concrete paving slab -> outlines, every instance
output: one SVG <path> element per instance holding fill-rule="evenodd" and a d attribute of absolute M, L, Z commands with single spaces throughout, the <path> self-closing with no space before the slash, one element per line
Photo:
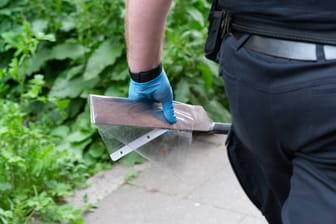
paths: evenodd
<path fill-rule="evenodd" d="M 267 223 L 264 218 L 260 217 L 255 217 L 247 216 L 238 224 L 267 224 Z"/>
<path fill-rule="evenodd" d="M 242 190 L 238 182 L 233 173 L 232 169 L 222 169 L 215 175 L 205 183 L 202 185 L 197 186 L 189 197 L 193 199 L 204 203 L 211 204 L 218 207 L 227 209 L 231 210 L 245 214 L 256 216 L 260 216 L 259 211 L 255 207 L 248 199 L 246 195 Z M 225 162 L 228 163 L 228 161 Z"/>
<path fill-rule="evenodd" d="M 238 224 L 243 220 L 244 216 L 240 214 L 213 207 L 208 205 L 200 205 L 190 200 L 186 200 L 178 197 L 173 197 L 160 192 L 152 192 L 145 189 L 129 185 L 123 185 L 119 190 L 110 195 L 101 202 L 101 207 L 86 218 L 86 224 L 109 224 L 113 223 L 124 224 L 174 224 L 217 224 L 221 223 Z"/>
<path fill-rule="evenodd" d="M 118 189 L 121 185 L 125 183 L 125 176 L 132 172 L 140 172 L 144 170 L 150 166 L 149 162 L 144 164 L 138 165 L 131 167 L 124 167 L 119 165 L 117 166 L 113 166 L 112 169 L 101 172 L 92 177 L 87 181 L 90 187 L 78 190 L 75 194 L 68 198 L 66 202 L 71 203 L 77 208 L 83 207 L 87 203 L 95 204 L 99 202 L 114 191 Z M 84 197 L 87 197 L 87 201 L 85 203 Z"/>
<path fill-rule="evenodd" d="M 116 187 L 102 198 L 99 203 L 99 207 L 96 211 L 85 216 L 86 223 L 91 224 L 119 223 L 148 224 L 195 224 L 221 224 L 225 223 L 232 224 L 264 224 L 266 223 L 261 215 L 248 199 L 236 180 L 228 160 L 224 143 L 226 135 L 204 135 L 193 138 L 192 150 L 186 158 L 183 158 L 184 163 L 174 167 L 161 167 L 148 163 L 137 178 L 126 184 L 120 180 L 121 174 L 119 174 L 119 187 Z M 104 184 L 108 187 L 111 181 Z M 94 185 L 91 192 L 95 191 Z"/>
<path fill-rule="evenodd" d="M 226 151 L 224 143 L 226 136 L 224 135 L 208 135 L 204 136 L 195 137 L 189 154 L 183 159 L 183 165 L 180 164 L 178 167 L 161 167 L 156 165 L 152 165 L 151 169 L 147 169 L 142 173 L 141 177 L 134 180 L 131 184 L 148 188 L 160 189 L 160 191 L 181 196 L 186 196 L 192 192 L 194 188 L 208 181 L 212 176 L 225 170 L 231 168 L 227 161 L 225 161 L 226 155 Z"/>

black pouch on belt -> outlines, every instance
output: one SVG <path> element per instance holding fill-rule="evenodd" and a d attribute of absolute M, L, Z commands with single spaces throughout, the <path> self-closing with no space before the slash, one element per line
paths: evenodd
<path fill-rule="evenodd" d="M 205 47 L 205 56 L 209 59 L 215 61 L 216 61 L 217 54 L 219 50 L 221 42 L 221 26 L 223 18 L 223 13 L 220 11 L 214 11 L 209 13 L 209 21 L 208 36 L 206 40 Z"/>
<path fill-rule="evenodd" d="M 228 32 L 229 25 L 230 21 L 230 15 L 226 12 L 220 9 L 218 5 L 218 1 L 214 0 L 208 18 L 209 21 L 208 34 L 205 45 L 205 56 L 209 59 L 214 61 L 217 62 L 217 54 L 220 48 L 221 43 L 224 37 Z"/>

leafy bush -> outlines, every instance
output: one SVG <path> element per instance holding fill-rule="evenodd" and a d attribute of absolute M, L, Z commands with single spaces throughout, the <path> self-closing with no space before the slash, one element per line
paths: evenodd
<path fill-rule="evenodd" d="M 166 39 L 164 61 L 165 67 L 172 83 L 176 100 L 178 101 L 204 106 L 212 119 L 218 121 L 226 121 L 230 120 L 230 116 L 227 110 L 227 101 L 223 89 L 222 79 L 218 75 L 218 66 L 214 63 L 206 59 L 203 52 L 207 31 L 208 24 L 207 17 L 210 6 L 209 2 L 202 0 L 192 0 L 188 1 L 175 1 L 167 25 Z"/>
<path fill-rule="evenodd" d="M 25 113 L 21 111 L 20 105 L 15 102 L 0 100 L 0 112 L 3 116 L 0 117 L 0 147 L 2 151 L 0 155 L 0 223 L 32 223 L 37 217 L 40 219 L 49 223 L 57 221 L 62 222 L 82 223 L 81 210 L 76 210 L 68 205 L 57 205 L 62 199 L 70 194 L 74 188 L 84 185 L 86 179 L 89 174 L 89 168 L 80 156 L 76 155 L 73 151 L 64 148 L 58 149 L 54 149 L 59 140 L 52 136 L 47 134 L 43 126 L 36 125 L 28 120 Z"/>

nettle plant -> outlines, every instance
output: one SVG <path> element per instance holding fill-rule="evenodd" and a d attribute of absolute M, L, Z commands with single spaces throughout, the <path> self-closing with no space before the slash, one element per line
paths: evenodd
<path fill-rule="evenodd" d="M 27 119 L 27 115 L 22 111 L 21 104 L 7 100 L 0 100 L 1 106 L 0 111 L 2 115 L 0 119 L 0 146 L 1 150 L 0 157 L 0 223 L 34 223 L 38 219 L 47 223 L 60 222 L 82 223 L 82 219 L 81 215 L 85 209 L 75 209 L 71 206 L 62 203 L 63 198 L 68 197 L 77 186 L 84 186 L 88 174 L 88 168 L 84 161 L 69 149 L 56 149 L 57 138 L 47 134 L 43 126 L 34 124 Z"/>
<path fill-rule="evenodd" d="M 90 167 L 83 159 L 70 148 L 58 147 L 61 139 L 51 131 L 47 115 L 43 116 L 35 112 L 39 106 L 44 106 L 60 117 L 64 116 L 64 101 L 42 95 L 45 84 L 44 77 L 40 74 L 31 74 L 27 72 L 32 58 L 40 41 L 53 41 L 52 37 L 34 35 L 30 29 L 29 23 L 24 22 L 21 30 L 2 33 L 2 37 L 4 41 L 4 48 L 11 52 L 12 56 L 8 61 L 8 65 L 0 70 L 0 84 L 1 88 L 0 111 L 0 150 L 0 223 L 36 223 L 36 220 L 52 223 L 60 222 L 65 223 L 83 223 L 82 213 L 88 208 L 75 209 L 70 205 L 65 204 L 61 201 L 71 194 L 73 190 L 80 186 L 84 186 L 86 178 L 90 175 Z"/>

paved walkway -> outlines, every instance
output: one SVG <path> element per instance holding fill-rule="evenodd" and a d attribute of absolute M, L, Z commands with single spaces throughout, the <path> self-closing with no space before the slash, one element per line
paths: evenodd
<path fill-rule="evenodd" d="M 159 167 L 148 162 L 142 165 L 131 168 L 116 166 L 112 169 L 95 176 L 92 180 L 93 184 L 90 188 L 78 193 L 74 199 L 75 202 L 80 203 L 80 198 L 86 193 L 91 201 L 98 201 L 99 208 L 85 216 L 86 224 L 110 224 L 114 223 L 121 224 L 266 224 L 263 218 L 246 197 L 235 178 L 228 161 L 224 143 L 226 136 L 222 135 L 202 135 L 194 137 L 192 146 L 183 162 L 174 166 Z M 139 171 L 138 176 L 129 182 L 125 183 L 125 175 Z"/>

